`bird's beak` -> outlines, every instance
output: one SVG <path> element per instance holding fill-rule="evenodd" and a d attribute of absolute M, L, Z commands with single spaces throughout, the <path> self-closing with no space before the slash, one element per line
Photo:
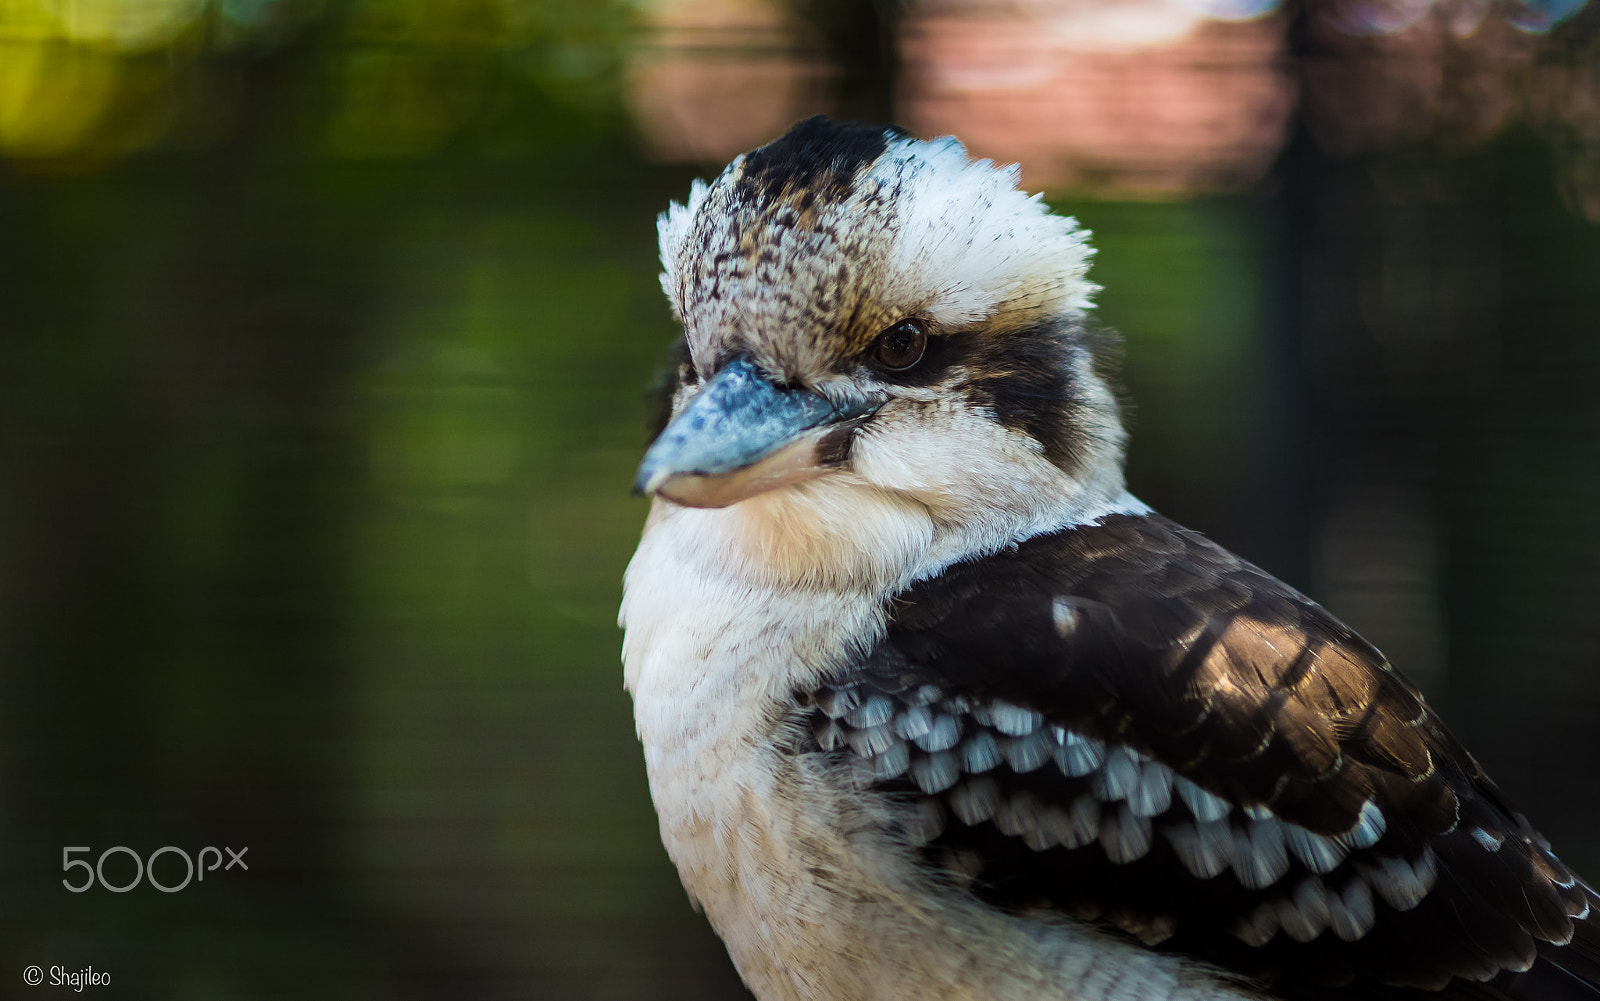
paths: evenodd
<path fill-rule="evenodd" d="M 838 407 L 809 389 L 776 385 L 746 359 L 737 358 L 725 365 L 662 432 L 645 454 L 634 483 L 636 491 L 657 494 L 683 506 L 721 508 L 766 491 L 808 479 L 830 468 L 819 449 L 830 432 L 871 410 L 867 405 Z"/>

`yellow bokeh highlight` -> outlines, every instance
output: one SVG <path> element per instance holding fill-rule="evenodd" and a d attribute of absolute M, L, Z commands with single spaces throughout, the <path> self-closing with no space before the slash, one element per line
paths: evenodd
<path fill-rule="evenodd" d="M 158 136 L 163 119 L 158 102 L 149 101 L 160 92 L 165 73 L 149 64 L 152 52 L 169 47 L 196 24 L 206 8 L 206 0 L 0 0 L 0 154 L 21 159 L 92 161 L 129 151 Z"/>
<path fill-rule="evenodd" d="M 439 152 L 481 115 L 493 96 L 528 84 L 570 107 L 601 110 L 615 97 L 617 68 L 630 35 L 629 0 L 359 0 L 336 5 L 320 0 L 0 0 L 0 156 L 77 170 L 168 142 L 212 142 L 238 123 L 244 94 L 253 86 L 282 87 L 295 120 L 285 134 L 319 152 L 345 158 L 420 158 Z M 250 56 L 289 43 L 312 56 L 292 62 L 291 77 L 236 78 L 228 69 L 262 66 Z"/>
<path fill-rule="evenodd" d="M 96 130 L 118 92 L 121 65 L 115 54 L 87 49 L 62 40 L 47 39 L 36 41 L 0 40 L 0 152 L 16 157 L 47 158 L 70 156 L 95 143 Z"/>
<path fill-rule="evenodd" d="M 13 7 L 25 16 L 29 6 L 54 21 L 62 36 L 75 42 L 105 46 L 127 51 L 145 50 L 167 45 L 195 22 L 207 7 L 207 0 L 30 0 L 12 0 L 5 8 L 0 8 L 0 21 L 8 20 Z"/>

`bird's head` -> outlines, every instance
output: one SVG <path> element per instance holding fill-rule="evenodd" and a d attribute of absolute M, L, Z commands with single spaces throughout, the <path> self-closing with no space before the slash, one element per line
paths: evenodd
<path fill-rule="evenodd" d="M 684 330 L 685 350 L 668 424 L 642 460 L 636 486 L 673 504 L 655 516 L 715 518 L 740 557 L 788 579 L 817 582 L 844 575 L 902 578 L 920 566 L 974 555 L 1104 506 L 1122 493 L 1123 432 L 1114 395 L 1103 374 L 1105 339 L 1088 332 L 1084 321 L 1095 287 L 1084 278 L 1092 251 L 1077 224 L 1017 189 L 1018 169 L 970 159 L 955 138 L 919 141 L 897 130 L 815 118 L 801 123 L 779 140 L 734 160 L 711 185 L 695 182 L 686 205 L 673 204 L 660 220 L 662 285 Z"/>

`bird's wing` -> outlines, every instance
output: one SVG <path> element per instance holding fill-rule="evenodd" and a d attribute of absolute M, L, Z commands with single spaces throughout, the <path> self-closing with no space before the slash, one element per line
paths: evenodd
<path fill-rule="evenodd" d="M 1201 537 L 1157 516 L 1114 516 L 954 568 L 895 597 L 886 638 L 857 666 L 804 698 L 815 752 L 838 756 L 871 787 L 906 800 L 905 836 L 950 880 L 1001 907 L 1105 922 L 1156 947 L 1188 952 L 1269 983 L 1286 997 L 1600 998 L 1600 929 L 1588 916 L 1595 899 L 1376 650 L 1308 598 Z"/>

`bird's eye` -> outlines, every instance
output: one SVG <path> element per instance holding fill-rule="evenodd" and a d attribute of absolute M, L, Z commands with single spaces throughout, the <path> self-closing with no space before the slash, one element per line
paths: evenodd
<path fill-rule="evenodd" d="M 927 333 L 922 323 L 915 320 L 905 320 L 883 331 L 878 337 L 873 347 L 873 358 L 880 368 L 893 372 L 905 371 L 916 365 L 921 359 L 927 346 Z"/>

